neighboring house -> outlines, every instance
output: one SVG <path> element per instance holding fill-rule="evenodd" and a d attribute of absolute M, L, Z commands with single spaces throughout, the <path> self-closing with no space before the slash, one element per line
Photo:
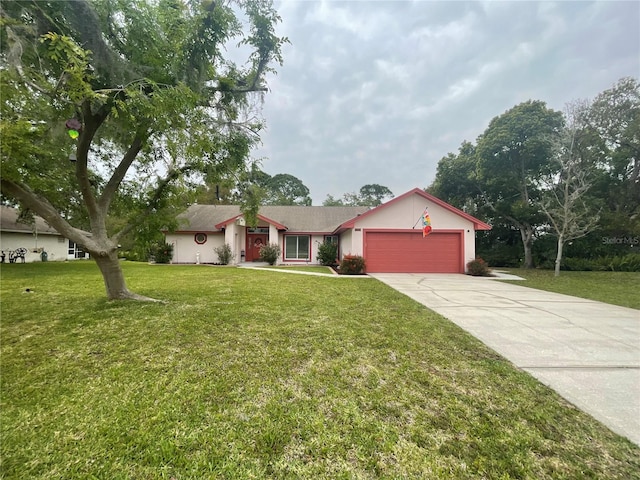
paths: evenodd
<path fill-rule="evenodd" d="M 42 252 L 46 252 L 46 260 L 51 261 L 63 261 L 69 259 L 89 257 L 86 253 L 72 241 L 68 240 L 51 227 L 41 218 L 36 216 L 33 223 L 25 223 L 18 221 L 19 211 L 14 208 L 6 206 L 0 206 L 0 247 L 5 257 L 4 261 L 8 264 L 10 252 L 14 252 L 21 247 L 27 250 L 25 257 L 25 262 L 35 262 L 42 261 L 43 257 Z"/>
<path fill-rule="evenodd" d="M 249 262 L 259 260 L 259 247 L 268 243 L 278 243 L 281 253 L 278 264 L 317 264 L 317 248 L 323 242 L 329 241 L 338 243 L 340 259 L 347 254 L 364 256 L 367 272 L 464 273 L 466 263 L 475 258 L 475 230 L 489 230 L 491 226 L 417 188 L 374 208 L 363 207 L 279 206 L 266 206 L 259 208 L 258 225 L 254 228 L 247 226 L 238 206 L 212 205 L 193 205 L 178 217 L 181 227 L 173 232 L 165 232 L 166 241 L 174 246 L 173 263 L 218 263 L 215 247 L 229 243 L 235 256 L 234 263 Z M 421 219 L 426 207 L 429 213 L 433 230 L 428 236 L 423 237 Z"/>

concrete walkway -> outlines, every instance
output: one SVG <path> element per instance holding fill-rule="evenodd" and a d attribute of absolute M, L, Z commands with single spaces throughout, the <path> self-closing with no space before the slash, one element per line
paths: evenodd
<path fill-rule="evenodd" d="M 550 387 L 579 408 L 593 416 L 614 431 L 640 445 L 640 311 L 570 296 L 552 293 L 500 282 L 495 279 L 452 274 L 370 274 L 375 278 L 444 316 L 472 334 L 494 350 Z"/>

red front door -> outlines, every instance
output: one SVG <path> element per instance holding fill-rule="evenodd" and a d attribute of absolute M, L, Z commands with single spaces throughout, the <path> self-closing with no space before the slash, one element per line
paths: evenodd
<path fill-rule="evenodd" d="M 255 261 L 259 260 L 260 256 L 260 248 L 267 243 L 267 234 L 247 234 L 246 259 L 246 261 Z"/>

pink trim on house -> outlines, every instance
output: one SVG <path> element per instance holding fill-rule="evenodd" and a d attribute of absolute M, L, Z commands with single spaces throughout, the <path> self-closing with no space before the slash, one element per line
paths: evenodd
<path fill-rule="evenodd" d="M 416 188 L 399 196 L 394 198 L 389 201 L 362 214 L 342 224 L 336 229 L 335 233 L 339 233 L 343 231 L 354 227 L 356 222 L 363 218 L 376 213 L 383 209 L 412 195 L 416 194 L 437 205 L 449 211 L 466 219 L 474 224 L 474 230 L 491 230 L 491 226 L 445 202 L 431 195 L 419 188 Z"/>
<path fill-rule="evenodd" d="M 257 218 L 274 226 L 279 230 L 288 230 L 288 227 L 281 224 L 262 215 L 258 214 Z M 238 214 L 238 215 L 219 223 L 214 226 L 219 229 L 226 227 L 230 223 L 235 222 L 238 218 L 243 217 L 243 214 Z"/>

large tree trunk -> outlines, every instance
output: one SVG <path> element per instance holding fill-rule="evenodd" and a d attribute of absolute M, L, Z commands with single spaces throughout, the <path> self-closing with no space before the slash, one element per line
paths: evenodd
<path fill-rule="evenodd" d="M 534 268 L 532 253 L 533 234 L 533 230 L 532 226 L 528 225 L 523 225 L 519 227 L 523 243 L 524 253 L 524 268 L 530 269 Z"/>
<path fill-rule="evenodd" d="M 560 275 L 560 269 L 563 252 L 564 238 L 564 237 L 561 233 L 558 237 L 557 248 L 557 253 L 555 263 L 555 267 L 554 276 L 557 277 Z"/>
<path fill-rule="evenodd" d="M 106 288 L 107 298 L 110 300 L 119 300 L 128 299 L 148 301 L 154 301 L 156 300 L 136 294 L 129 291 L 126 284 L 119 259 L 118 259 L 116 250 L 113 250 L 106 254 L 94 254 L 93 258 L 96 262 L 102 274 Z"/>

